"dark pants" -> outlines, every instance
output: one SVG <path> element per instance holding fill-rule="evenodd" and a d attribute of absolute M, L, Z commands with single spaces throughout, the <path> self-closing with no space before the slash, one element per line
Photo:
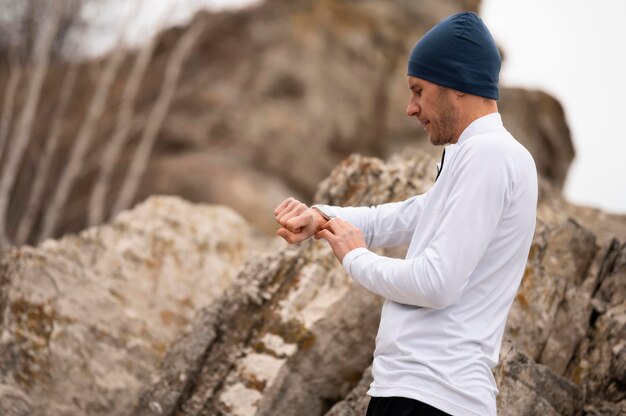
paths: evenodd
<path fill-rule="evenodd" d="M 420 401 L 412 399 L 400 397 L 371 397 L 367 410 L 366 416 L 450 416 L 449 414 L 442 411 Z"/>

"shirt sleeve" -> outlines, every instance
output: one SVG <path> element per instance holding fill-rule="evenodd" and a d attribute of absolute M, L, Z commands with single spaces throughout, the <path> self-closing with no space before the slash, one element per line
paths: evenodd
<path fill-rule="evenodd" d="M 422 194 L 400 202 L 388 203 L 370 207 L 344 207 L 326 206 L 333 214 L 359 228 L 363 233 L 367 246 L 372 249 L 377 248 L 399 246 L 404 245 L 410 242 L 425 204 L 426 194 Z"/>
<path fill-rule="evenodd" d="M 354 279 L 367 289 L 386 298 L 399 303 L 441 309 L 457 301 L 468 283 L 471 274 L 484 254 L 494 234 L 505 207 L 509 180 L 505 166 L 495 149 L 481 147 L 480 149 L 470 148 L 451 173 L 449 194 L 442 208 L 439 225 L 432 240 L 424 251 L 417 257 L 404 260 L 380 256 L 364 248 L 358 248 L 348 253 L 343 260 L 343 266 Z"/>

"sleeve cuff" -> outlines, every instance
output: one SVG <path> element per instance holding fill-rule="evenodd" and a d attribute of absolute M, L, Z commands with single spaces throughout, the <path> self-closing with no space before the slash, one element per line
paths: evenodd
<path fill-rule="evenodd" d="M 320 204 L 319 205 L 323 206 L 323 207 L 334 215 L 334 216 L 339 217 L 337 208 L 336 210 L 335 207 L 330 205 Z"/>
<path fill-rule="evenodd" d="M 344 268 L 349 275 L 353 276 L 351 268 L 353 264 L 358 258 L 368 254 L 375 254 L 366 248 L 362 247 L 354 249 L 348 253 L 346 255 L 343 259 L 342 264 Z"/>

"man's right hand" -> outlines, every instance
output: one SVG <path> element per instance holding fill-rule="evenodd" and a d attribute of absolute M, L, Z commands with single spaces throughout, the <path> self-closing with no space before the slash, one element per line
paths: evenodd
<path fill-rule="evenodd" d="M 311 237 L 319 230 L 323 227 L 326 221 L 318 212 L 308 207 L 303 203 L 295 199 L 290 197 L 277 206 L 274 212 L 277 221 L 282 227 L 277 231 L 277 235 L 281 237 L 290 244 L 299 243 Z"/>

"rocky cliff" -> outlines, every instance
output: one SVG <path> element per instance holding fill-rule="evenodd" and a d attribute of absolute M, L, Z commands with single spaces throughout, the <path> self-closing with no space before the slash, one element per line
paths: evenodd
<path fill-rule="evenodd" d="M 626 379 L 623 371 L 626 330 L 623 291 L 626 276 L 624 218 L 614 217 L 608 219 L 617 239 L 607 239 L 605 218 L 591 219 L 588 209 L 567 204 L 549 184 L 542 179 L 537 229 L 522 283 L 509 315 L 500 363 L 495 372 L 500 391 L 498 398 L 499 415 L 568 415 L 572 414 L 617 415 L 626 411 Z M 349 159 L 326 180 L 316 195 L 319 200 L 340 204 L 380 203 L 379 195 L 390 196 L 392 200 L 402 197 L 391 189 L 415 189 L 415 184 L 424 180 L 423 169 L 413 167 L 418 155 L 405 154 L 385 164 L 375 159 L 356 157 Z M 367 369 L 361 381 L 353 391 L 330 411 L 330 415 L 361 415 L 367 403 L 363 398 L 371 376 Z M 585 227 L 576 220 L 579 216 L 585 219 Z"/>
<path fill-rule="evenodd" d="M 110 224 L 57 240 L 48 240 L 38 247 L 25 246 L 8 250 L 0 255 L 0 308 L 2 319 L 0 345 L 0 414 L 31 414 L 50 415 L 73 414 L 120 414 L 131 406 L 140 387 L 148 381 L 151 373 L 181 329 L 194 318 L 196 311 L 220 297 L 233 281 L 238 267 L 252 251 L 259 252 L 260 243 L 248 224 L 236 213 L 225 207 L 194 206 L 178 198 L 153 197 L 130 212 L 124 212 Z M 23 412 L 9 413 L 11 406 L 28 409 Z"/>
<path fill-rule="evenodd" d="M 207 201 L 230 205 L 264 230 L 272 230 L 274 224 L 257 215 L 256 205 L 271 209 L 288 195 L 299 195 L 308 200 L 320 182 L 336 164 L 353 152 L 386 158 L 410 145 L 429 152 L 434 150 L 405 113 L 408 96 L 406 81 L 406 58 L 415 41 L 441 18 L 460 10 L 478 10 L 478 1 L 305 1 L 270 0 L 255 9 L 222 16 L 197 16 L 207 20 L 207 28 L 185 70 L 180 90 L 167 117 L 145 185 L 145 193 L 168 193 L 181 190 L 184 197 L 196 201 Z M 571 138 L 560 103 L 544 93 L 503 88 L 499 104 L 508 127 L 534 155 L 540 172 L 557 187 L 561 187 L 574 154 Z M 162 45 L 172 44 L 180 34 L 175 30 L 163 35 Z M 242 190 L 234 194 L 223 190 L 233 185 Z M 246 191 L 261 186 L 266 195 Z"/>
<path fill-rule="evenodd" d="M 197 207 L 175 200 L 156 198 L 108 225 L 35 248 L 23 247 L 2 254 L 2 329 L 0 409 L 11 415 L 44 414 L 214 415 L 360 415 L 367 402 L 365 395 L 381 300 L 350 280 L 325 244 L 313 241 L 253 256 L 232 280 L 232 269 L 240 264 L 248 241 L 252 241 L 240 219 L 227 209 Z M 621 240 L 599 237 L 593 221 L 583 226 L 563 208 L 568 204 L 543 181 L 538 224 L 522 285 L 510 313 L 500 363 L 494 372 L 500 389 L 498 404 L 500 415 L 618 415 L 626 411 L 624 369 L 626 247 L 623 218 L 610 218 Z M 401 199 L 426 190 L 434 179 L 434 159 L 422 152 L 407 152 L 385 161 L 356 155 L 344 160 L 318 188 L 316 201 L 342 205 L 374 204 Z M 570 206 L 570 213 L 582 209 Z"/>
<path fill-rule="evenodd" d="M 229 205 L 263 230 L 273 233 L 273 221 L 260 213 L 272 210 L 282 199 L 293 194 L 309 201 L 318 184 L 339 162 L 353 152 L 385 158 L 410 145 L 428 152 L 436 151 L 405 113 L 408 96 L 406 81 L 406 57 L 418 38 L 442 17 L 463 10 L 478 10 L 478 0 L 417 1 L 267 0 L 252 8 L 216 14 L 199 13 L 189 26 L 164 31 L 157 40 L 143 76 L 136 79 L 135 70 L 145 51 L 135 51 L 80 65 L 60 130 L 60 143 L 47 184 L 52 190 L 77 138 L 112 60 L 123 59 L 113 78 L 103 113 L 96 121 L 85 163 L 68 200 L 72 206 L 59 217 L 59 232 L 83 230 L 89 209 L 90 193 L 98 177 L 95 163 L 118 133 L 119 109 L 128 104 L 124 94 L 131 82 L 139 82 L 136 98 L 123 115 L 128 118 L 128 139 L 112 173 L 110 190 L 102 208 L 109 214 L 141 136 L 158 123 L 157 136 L 134 202 L 153 194 L 177 194 L 191 201 Z M 561 105 L 545 93 L 503 88 L 499 102 L 505 123 L 516 137 L 530 149 L 543 176 L 557 187 L 562 185 L 574 152 Z M 38 120 L 34 127 L 31 154 L 37 155 L 44 148 L 63 89 L 62 85 L 72 68 L 57 64 L 45 79 Z M 183 65 L 167 112 L 157 121 L 148 119 L 165 81 L 166 68 L 186 34 L 201 27 Z M 13 197 L 9 235 L 17 224 L 39 161 L 26 158 Z"/>

